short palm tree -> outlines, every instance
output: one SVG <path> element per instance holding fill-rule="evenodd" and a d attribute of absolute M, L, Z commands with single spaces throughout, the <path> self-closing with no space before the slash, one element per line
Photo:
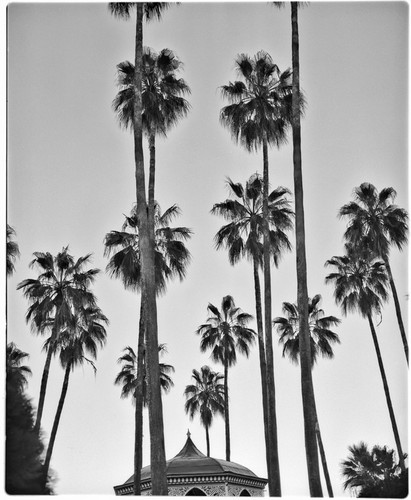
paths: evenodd
<path fill-rule="evenodd" d="M 126 398 L 131 396 L 135 405 L 137 381 L 138 379 L 137 357 L 133 349 L 129 345 L 123 349 L 124 354 L 118 359 L 118 363 L 122 364 L 121 370 L 116 377 L 114 383 L 122 386 L 121 393 L 121 398 Z M 168 393 L 173 385 L 175 384 L 170 376 L 175 370 L 173 366 L 168 364 L 160 363 L 160 382 L 161 388 L 164 393 Z M 143 364 L 144 375 L 143 373 L 143 405 L 147 406 L 148 402 L 147 395 L 147 384 L 146 369 Z M 159 344 L 159 351 L 160 355 L 166 352 L 166 348 L 165 344 Z"/>
<path fill-rule="evenodd" d="M 203 366 L 200 372 L 194 369 L 192 371 L 192 377 L 195 383 L 187 386 L 184 392 L 186 399 L 185 410 L 192 420 L 198 412 L 200 416 L 200 423 L 204 426 L 206 433 L 207 457 L 210 457 L 210 444 L 209 429 L 212 424 L 214 416 L 220 414 L 224 417 L 224 408 L 225 404 L 224 393 L 224 386 L 220 381 L 224 379 L 223 375 L 217 372 L 213 372 L 209 366 Z"/>
<path fill-rule="evenodd" d="M 318 294 L 308 301 L 308 315 L 310 335 L 311 359 L 312 368 L 320 356 L 332 359 L 334 355 L 332 345 L 340 342 L 338 334 L 329 329 L 341 323 L 339 319 L 333 316 L 324 316 L 324 311 L 319 306 L 322 296 Z M 300 359 L 300 320 L 298 310 L 298 305 L 287 302 L 283 302 L 283 312 L 287 317 L 277 317 L 272 321 L 280 336 L 279 341 L 283 346 L 283 357 L 288 356 L 291 362 L 298 364 Z M 331 483 L 320 430 L 317 415 L 317 439 L 329 496 L 333 498 L 333 492 Z"/>
<path fill-rule="evenodd" d="M 220 203 L 215 203 L 210 213 L 224 217 L 229 222 L 218 231 L 215 237 L 216 249 L 224 248 L 228 250 L 229 260 L 232 265 L 236 264 L 242 257 L 252 261 L 253 269 L 257 326 L 261 379 L 264 426 L 266 445 L 266 453 L 269 453 L 269 426 L 266 364 L 260 279 L 259 270 L 263 265 L 263 178 L 257 173 L 249 178 L 244 186 L 239 183 L 235 183 L 229 178 L 227 182 L 231 197 Z M 269 193 L 269 202 L 268 206 L 270 237 L 270 250 L 273 262 L 277 267 L 283 252 L 291 249 L 291 245 L 286 232 L 293 228 L 293 214 L 287 196 L 289 192 L 286 188 L 278 187 Z"/>
<path fill-rule="evenodd" d="M 161 19 L 162 12 L 168 7 L 168 3 L 158 2 L 154 3 L 138 2 L 114 2 L 109 4 L 109 10 L 116 17 L 128 20 L 134 8 L 136 13 L 135 59 L 134 88 L 137 89 L 134 102 L 134 125 L 133 130 L 135 165 L 136 202 L 141 242 L 141 258 L 142 262 L 143 290 L 142 298 L 147 316 L 147 351 L 152 396 L 149 407 L 152 480 L 152 494 L 157 495 L 167 495 L 167 488 L 163 417 L 159 378 L 157 311 L 153 247 L 154 249 L 154 221 L 153 210 L 147 210 L 148 206 L 146 192 L 143 147 L 142 104 L 142 87 L 143 69 L 142 65 L 143 51 L 143 19 L 149 20 L 154 18 Z M 141 468 L 137 463 L 135 470 L 134 494 L 139 494 L 141 488 L 137 477 Z"/>
<path fill-rule="evenodd" d="M 7 223 L 6 230 L 6 272 L 8 277 L 13 274 L 15 270 L 15 266 L 14 264 L 17 258 L 20 254 L 19 249 L 17 242 L 13 241 L 12 238 L 16 233 L 14 229 Z"/>
<path fill-rule="evenodd" d="M 28 354 L 22 351 L 18 348 L 14 342 L 7 343 L 6 354 L 6 381 L 19 391 L 22 392 L 27 385 L 27 377 L 32 374 L 31 369 L 26 365 L 21 364 L 23 360 L 29 356 Z"/>
<path fill-rule="evenodd" d="M 380 193 L 371 183 L 363 183 L 354 189 L 354 200 L 344 205 L 339 212 L 340 217 L 348 217 L 348 224 L 345 234 L 345 238 L 351 245 L 365 247 L 383 260 L 386 268 L 394 300 L 395 307 L 406 358 L 408 364 L 408 344 L 402 317 L 400 305 L 389 262 L 390 247 L 395 246 L 401 251 L 408 240 L 408 215 L 406 211 L 393 203 L 397 193 L 392 187 L 382 189 Z"/>
<path fill-rule="evenodd" d="M 224 393 L 225 409 L 224 413 L 225 423 L 226 445 L 226 460 L 230 462 L 230 431 L 229 408 L 228 385 L 228 369 L 237 363 L 237 352 L 249 357 L 250 347 L 254 341 L 255 332 L 247 326 L 252 318 L 250 314 L 241 311 L 241 309 L 236 307 L 232 296 L 228 295 L 222 298 L 221 311 L 215 306 L 209 302 L 208 308 L 209 316 L 204 324 L 200 325 L 195 332 L 201 336 L 200 347 L 202 353 L 211 349 L 211 356 L 213 360 L 222 364 L 224 368 Z"/>
<path fill-rule="evenodd" d="M 336 271 L 326 276 L 326 283 L 334 283 L 334 295 L 336 303 L 341 306 L 343 314 L 346 315 L 350 312 L 358 312 L 368 320 L 383 384 L 385 395 L 398 453 L 401 469 L 405 470 L 404 458 L 388 385 L 377 336 L 373 321 L 372 314 L 381 314 L 382 303 L 388 299 L 387 289 L 388 279 L 384 263 L 380 260 L 371 257 L 367 251 L 362 253 L 346 244 L 346 254 L 342 256 L 335 256 L 328 260 L 325 265 L 334 267 Z"/>
<path fill-rule="evenodd" d="M 272 317 L 271 306 L 270 247 L 268 217 L 268 193 L 269 181 L 268 146 L 273 145 L 278 147 L 286 141 L 291 118 L 291 102 L 292 94 L 290 69 L 282 73 L 267 52 L 260 51 L 253 57 L 243 54 L 237 55 L 236 68 L 239 79 L 222 87 L 222 94 L 230 103 L 220 111 L 220 121 L 229 129 L 234 140 L 242 145 L 249 151 L 261 149 L 263 154 L 263 218 L 266 222 L 263 233 L 264 289 L 264 322 L 266 343 L 267 389 L 269 408 L 270 435 L 269 460 L 267 464 L 270 496 L 281 496 L 281 485 L 279 467 L 275 400 L 274 367 L 271 324 Z"/>
<path fill-rule="evenodd" d="M 50 343 L 43 372 L 35 426 L 35 430 L 39 433 L 53 349 L 58 344 L 60 334 L 70 323 L 78 310 L 86 305 L 91 307 L 95 305 L 95 296 L 89 288 L 99 271 L 98 269 L 84 269 L 91 259 L 91 253 L 76 260 L 68 252 L 68 247 L 64 247 L 55 257 L 49 253 L 36 252 L 30 266 L 38 269 L 40 273 L 37 279 L 27 279 L 18 284 L 17 289 L 23 289 L 24 296 L 28 299 L 30 306 L 26 315 L 26 321 L 31 322 L 32 330 L 37 333 L 44 334 L 51 329 Z"/>
<path fill-rule="evenodd" d="M 184 243 L 193 233 L 186 227 L 170 227 L 170 222 L 181 212 L 175 204 L 162 214 L 159 205 L 156 205 L 155 270 L 155 286 L 157 295 L 165 291 L 167 281 L 177 276 L 182 280 L 185 275 L 191 256 Z M 135 291 L 142 291 L 142 281 L 143 283 L 141 244 L 138 219 L 136 207 L 133 207 L 130 216 L 126 217 L 121 231 L 112 231 L 106 235 L 104 242 L 105 246 L 105 256 L 111 256 L 106 269 L 111 276 L 122 280 L 124 287 Z M 144 354 L 146 349 L 145 340 L 144 302 L 142 293 L 140 309 L 140 319 L 137 355 L 137 373 L 142 375 L 137 378 L 135 405 L 136 424 L 135 441 L 134 493 L 138 495 L 141 490 L 140 482 L 142 463 L 142 456 L 141 445 L 143 437 L 143 374 Z M 161 373 L 159 365 L 159 385 L 161 382 Z"/>
<path fill-rule="evenodd" d="M 106 341 L 106 330 L 104 324 L 108 324 L 108 320 L 97 306 L 87 306 L 80 309 L 73 315 L 72 319 L 61 333 L 58 346 L 53 347 L 49 346 L 49 351 L 58 347 L 61 365 L 65 370 L 65 374 L 60 397 L 47 449 L 44 465 L 44 477 L 47 478 L 52 454 L 63 408 L 68 388 L 70 374 L 76 366 L 81 365 L 86 361 L 96 370 L 93 362 L 84 355 L 89 354 L 93 359 L 97 358 L 98 348 L 103 347 Z"/>
<path fill-rule="evenodd" d="M 395 451 L 385 446 L 374 445 L 371 450 L 364 442 L 361 442 L 357 445 L 348 446 L 350 454 L 346 460 L 342 461 L 341 466 L 342 474 L 345 479 L 343 485 L 345 490 L 349 489 L 359 497 L 386 498 L 405 498 L 408 493 L 408 483 L 407 478 L 408 474 L 403 472 L 400 467 L 395 458 Z"/>

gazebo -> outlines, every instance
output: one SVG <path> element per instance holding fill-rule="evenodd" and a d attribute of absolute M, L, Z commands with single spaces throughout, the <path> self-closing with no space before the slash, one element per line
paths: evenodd
<path fill-rule="evenodd" d="M 262 496 L 267 480 L 256 476 L 250 469 L 233 462 L 205 456 L 194 444 L 188 431 L 186 443 L 180 452 L 173 458 L 166 462 L 166 470 L 169 496 Z M 147 466 L 142 469 L 141 476 L 141 495 L 151 495 L 151 467 Z M 114 486 L 115 495 L 132 495 L 134 474 L 122 485 Z"/>

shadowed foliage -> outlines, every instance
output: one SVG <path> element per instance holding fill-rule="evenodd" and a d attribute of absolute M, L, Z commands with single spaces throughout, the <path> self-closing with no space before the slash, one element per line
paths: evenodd
<path fill-rule="evenodd" d="M 361 442 L 357 445 L 353 445 L 349 447 L 350 454 L 346 460 L 342 461 L 341 465 L 341 469 L 344 480 L 344 489 L 348 489 L 358 497 L 365 498 L 405 498 L 408 494 L 408 469 L 402 472 L 401 468 L 395 458 L 395 451 L 385 446 L 374 445 L 371 450 L 364 442 Z"/>
<path fill-rule="evenodd" d="M 16 235 L 14 228 L 7 224 L 6 229 L 6 272 L 7 276 L 11 276 L 15 270 L 15 262 L 20 253 L 18 243 L 12 240 L 12 237 Z"/>

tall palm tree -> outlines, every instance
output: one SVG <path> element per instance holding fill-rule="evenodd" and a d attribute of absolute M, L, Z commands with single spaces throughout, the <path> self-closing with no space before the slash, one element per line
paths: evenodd
<path fill-rule="evenodd" d="M 214 416 L 218 414 L 224 415 L 225 400 L 224 397 L 224 385 L 220 381 L 225 377 L 217 372 L 213 372 L 209 366 L 203 366 L 200 373 L 194 369 L 192 371 L 192 377 L 195 383 L 186 386 L 184 393 L 186 399 L 185 410 L 192 420 L 198 412 L 200 416 L 200 423 L 204 426 L 206 433 L 207 457 L 210 457 L 210 446 L 209 429 L 212 424 Z"/>
<path fill-rule="evenodd" d="M 167 281 L 177 276 L 183 280 L 190 258 L 190 254 L 183 243 L 191 236 L 191 231 L 184 227 L 170 227 L 170 222 L 181 212 L 175 204 L 162 214 L 158 204 L 155 211 L 156 215 L 155 281 L 157 294 L 164 293 Z M 126 217 L 121 231 L 112 231 L 105 236 L 105 256 L 112 255 L 106 269 L 112 277 L 121 279 L 125 288 L 137 291 L 142 290 L 142 264 L 137 209 L 133 207 L 130 216 Z M 137 373 L 142 375 L 137 380 L 135 403 L 135 448 L 134 471 L 134 494 L 141 494 L 140 482 L 142 463 L 143 415 L 143 392 L 144 388 L 143 377 L 144 370 L 145 334 L 144 303 L 142 294 L 140 309 L 140 319 L 137 354 Z M 160 373 L 159 384 L 161 380 L 161 371 Z"/>
<path fill-rule="evenodd" d="M 150 437 L 152 477 L 152 495 L 167 495 L 166 461 L 165 456 L 163 415 L 159 382 L 158 336 L 154 252 L 154 220 L 149 217 L 147 201 L 142 138 L 143 140 L 142 117 L 142 80 L 143 70 L 142 66 L 143 48 L 143 16 L 148 20 L 152 18 L 160 19 L 163 10 L 168 7 L 168 3 L 150 3 L 136 2 L 130 3 L 109 3 L 109 8 L 112 14 L 120 18 L 129 19 L 132 9 L 136 8 L 136 21 L 134 86 L 136 90 L 134 102 L 134 125 L 133 129 L 134 145 L 135 167 L 136 199 L 140 239 L 141 262 L 142 272 L 142 308 L 146 317 L 147 355 L 148 359 L 150 391 L 151 395 L 149 409 Z"/>
<path fill-rule="evenodd" d="M 15 270 L 15 264 L 14 266 L 15 261 L 20 254 L 18 243 L 12 240 L 12 238 L 16 233 L 14 229 L 7 223 L 6 230 L 6 270 L 7 276 L 12 275 Z"/>
<path fill-rule="evenodd" d="M 26 365 L 21 364 L 23 360 L 29 356 L 29 355 L 18 348 L 14 342 L 7 343 L 6 352 L 6 381 L 19 391 L 22 392 L 27 385 L 27 376 L 31 376 L 32 372 L 30 368 Z"/>
<path fill-rule="evenodd" d="M 335 256 L 326 261 L 326 266 L 334 266 L 335 271 L 326 277 L 326 282 L 335 284 L 334 295 L 336 303 L 341 306 L 343 314 L 346 315 L 350 312 L 358 312 L 368 320 L 383 384 L 385 395 L 398 453 L 401 469 L 405 471 L 404 458 L 399 435 L 380 349 L 377 336 L 372 317 L 373 314 L 380 314 L 382 303 L 388 299 L 387 289 L 388 279 L 384 263 L 380 260 L 374 258 L 370 261 L 369 254 L 356 252 L 352 247 L 346 246 L 346 254 L 342 256 Z"/>
<path fill-rule="evenodd" d="M 268 217 L 269 212 L 268 203 L 269 170 L 268 159 L 268 146 L 273 145 L 278 147 L 286 141 L 286 137 L 290 122 L 291 88 L 291 73 L 289 69 L 281 73 L 277 65 L 273 63 L 271 56 L 264 51 L 260 51 L 252 58 L 245 54 L 240 54 L 236 60 L 236 69 L 240 79 L 222 87 L 222 96 L 228 99 L 229 105 L 222 108 L 220 115 L 221 122 L 229 129 L 234 140 L 244 146 L 248 151 L 262 149 L 263 157 L 263 217 L 265 221 L 263 235 L 264 307 L 264 316 L 267 374 L 267 390 L 269 407 L 270 437 L 270 462 L 268 466 L 269 491 L 271 496 L 281 496 L 281 487 L 278 454 L 277 428 L 275 402 L 274 363 L 272 344 L 271 322 L 272 318 L 271 307 L 270 243 Z"/>
<path fill-rule="evenodd" d="M 68 388 L 70 374 L 77 365 L 81 365 L 86 361 L 96 370 L 93 362 L 85 356 L 87 354 L 96 360 L 99 347 L 103 347 L 106 341 L 106 330 L 103 323 L 108 324 L 108 320 L 97 306 L 87 306 L 78 311 L 73 315 L 72 320 L 61 333 L 58 349 L 61 364 L 65 371 L 64 379 L 60 396 L 47 449 L 43 471 L 44 477 L 47 478 L 52 454 L 63 408 Z M 48 349 L 56 351 L 56 346 L 52 347 Z"/>
<path fill-rule="evenodd" d="M 345 233 L 346 240 L 356 246 L 365 246 L 383 260 L 387 271 L 392 292 L 405 354 L 408 364 L 408 344 L 397 293 L 389 261 L 390 246 L 395 246 L 401 251 L 408 240 L 408 216 L 407 211 L 393 204 L 397 193 L 392 187 L 385 188 L 378 192 L 374 185 L 366 182 L 354 189 L 354 200 L 344 205 L 339 212 L 340 217 L 348 217 L 348 226 Z"/>
<path fill-rule="evenodd" d="M 210 302 L 207 309 L 210 315 L 207 319 L 205 324 L 200 325 L 195 332 L 201 336 L 200 347 L 201 351 L 204 352 L 210 349 L 212 359 L 222 364 L 224 368 L 224 399 L 225 403 L 224 408 L 226 448 L 226 460 L 230 462 L 230 431 L 229 408 L 228 385 L 228 369 L 237 363 L 237 352 L 248 357 L 251 345 L 254 341 L 255 332 L 246 326 L 253 317 L 249 314 L 241 311 L 241 309 L 236 307 L 232 296 L 228 295 L 222 298 L 221 311 Z"/>
<path fill-rule="evenodd" d="M 403 472 L 399 466 L 395 458 L 395 451 L 385 446 L 374 445 L 371 450 L 364 442 L 361 442 L 357 445 L 348 446 L 350 454 L 346 460 L 342 461 L 341 466 L 342 474 L 346 480 L 343 482 L 344 490 L 349 489 L 359 497 L 405 498 L 408 493 L 408 474 Z"/>
<path fill-rule="evenodd" d="M 121 398 L 126 398 L 131 396 L 134 404 L 136 399 L 136 391 L 138 376 L 137 357 L 133 349 L 129 346 L 123 349 L 124 353 L 118 360 L 118 363 L 122 364 L 121 370 L 116 377 L 114 383 L 122 386 L 121 394 Z M 161 388 L 164 393 L 168 393 L 173 385 L 175 384 L 170 376 L 175 370 L 173 366 L 168 364 L 160 363 L 160 382 Z M 148 404 L 147 380 L 146 373 L 146 367 L 143 365 L 143 404 L 146 408 Z M 162 354 L 166 352 L 165 344 L 159 344 L 159 353 Z"/>
<path fill-rule="evenodd" d="M 253 269 L 260 367 L 263 409 L 264 428 L 266 447 L 266 460 L 269 465 L 269 427 L 266 365 L 260 279 L 259 270 L 263 265 L 263 178 L 257 173 L 249 178 L 244 186 L 229 179 L 227 183 L 232 197 L 214 205 L 210 213 L 221 216 L 229 222 L 220 229 L 215 237 L 216 249 L 224 248 L 228 250 L 229 260 L 232 265 L 236 264 L 241 258 L 246 258 L 252 261 Z M 293 227 L 293 211 L 289 208 L 290 204 L 286 197 L 289 192 L 286 188 L 278 187 L 269 193 L 269 202 L 268 207 L 270 235 L 270 249 L 273 262 L 277 267 L 283 252 L 292 248 L 287 236 L 286 232 Z"/>
<path fill-rule="evenodd" d="M 84 269 L 91 259 L 91 253 L 76 260 L 68 252 L 68 247 L 64 247 L 55 257 L 48 252 L 35 252 L 30 267 L 36 267 L 40 273 L 37 279 L 26 279 L 18 284 L 17 289 L 23 289 L 24 296 L 28 299 L 30 306 L 26 315 L 26 322 L 31 321 L 32 330 L 36 333 L 43 334 L 51 330 L 50 341 L 42 376 L 35 426 L 35 430 L 39 433 L 44 404 L 51 361 L 54 347 L 58 344 L 60 334 L 73 319 L 76 312 L 82 307 L 95 305 L 95 297 L 89 288 L 99 271 L 98 269 Z"/>
<path fill-rule="evenodd" d="M 341 323 L 339 319 L 333 316 L 324 316 L 324 310 L 318 307 L 322 296 L 318 294 L 308 301 L 308 312 L 310 335 L 311 364 L 313 368 L 319 356 L 330 358 L 334 357 L 332 346 L 333 343 L 341 343 L 337 334 L 329 329 Z M 283 302 L 283 312 L 287 317 L 277 317 L 272 321 L 280 336 L 279 341 L 283 346 L 283 357 L 288 356 L 291 362 L 298 364 L 300 357 L 300 325 L 298 309 L 298 305 L 287 302 Z M 328 468 L 317 415 L 317 424 L 316 428 L 318 445 L 321 457 L 328 493 L 330 497 L 334 497 L 328 470 Z"/>
<path fill-rule="evenodd" d="M 166 137 L 168 129 L 177 124 L 179 119 L 186 116 L 190 107 L 189 103 L 183 96 L 190 93 L 190 89 L 184 80 L 177 77 L 177 73 L 182 66 L 181 62 L 170 49 L 164 49 L 158 54 L 151 49 L 146 47 L 143 52 L 142 109 L 142 125 L 148 139 L 150 155 L 149 182 L 148 188 L 149 208 L 153 211 L 154 201 L 155 179 L 155 140 L 157 135 Z M 118 64 L 118 85 L 120 89 L 112 104 L 121 125 L 132 130 L 133 126 L 133 104 L 135 97 L 134 77 L 135 67 L 128 61 Z"/>

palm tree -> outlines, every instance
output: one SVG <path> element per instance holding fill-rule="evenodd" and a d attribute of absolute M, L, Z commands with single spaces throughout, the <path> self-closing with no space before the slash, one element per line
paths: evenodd
<path fill-rule="evenodd" d="M 14 229 L 7 223 L 6 230 L 6 272 L 8 276 L 12 275 L 15 270 L 15 266 L 14 263 L 17 258 L 20 254 L 19 249 L 17 242 L 13 241 L 11 237 L 16 234 Z"/>
<path fill-rule="evenodd" d="M 242 312 L 240 308 L 235 307 L 233 296 L 228 295 L 222 298 L 221 311 L 210 302 L 207 308 L 210 314 L 205 324 L 200 325 L 195 332 L 201 336 L 200 347 L 201 351 L 211 350 L 211 356 L 214 361 L 222 363 L 224 370 L 224 399 L 225 403 L 224 408 L 226 447 L 226 460 L 230 462 L 230 432 L 229 409 L 228 386 L 228 369 L 237 363 L 237 352 L 249 357 L 250 346 L 254 341 L 255 332 L 246 326 L 253 317 L 247 313 Z"/>
<path fill-rule="evenodd" d="M 186 398 L 185 410 L 192 420 L 196 414 L 199 413 L 201 423 L 204 427 L 206 432 L 207 456 L 210 457 L 210 447 L 209 428 L 211 427 L 213 419 L 216 414 L 224 415 L 225 400 L 224 397 L 224 385 L 219 382 L 225 377 L 217 372 L 213 372 L 209 366 L 202 366 L 201 373 L 194 369 L 192 370 L 192 374 L 195 384 L 187 385 L 184 394 Z"/>
<path fill-rule="evenodd" d="M 134 404 L 136 399 L 136 391 L 138 376 L 137 361 L 137 357 L 133 349 L 129 346 L 124 348 L 124 354 L 118 359 L 118 363 L 123 365 L 120 371 L 116 377 L 114 383 L 122 386 L 121 394 L 121 398 L 126 398 L 131 396 Z M 160 363 L 160 383 L 162 391 L 165 393 L 169 392 L 174 383 L 170 376 L 170 373 L 174 373 L 175 370 L 173 366 L 168 364 Z M 146 368 L 144 364 L 143 369 L 143 404 L 146 408 L 148 404 L 147 389 L 148 384 L 146 374 Z M 159 353 L 162 354 L 166 352 L 166 348 L 165 344 L 159 344 Z"/>
<path fill-rule="evenodd" d="M 85 265 L 89 263 L 91 254 L 81 257 L 76 261 L 68 252 L 68 247 L 64 247 L 55 257 L 48 252 L 35 252 L 30 267 L 36 267 L 40 272 L 38 279 L 27 279 L 18 284 L 17 289 L 23 289 L 24 296 L 28 299 L 30 306 L 26 315 L 26 322 L 31 321 L 32 329 L 35 333 L 43 334 L 51 329 L 50 342 L 43 371 L 35 426 L 35 430 L 39 433 L 47 386 L 49 372 L 53 350 L 58 343 L 60 334 L 72 320 L 76 312 L 82 307 L 95 305 L 95 297 L 89 289 L 99 271 L 98 269 L 92 269 L 84 270 Z"/>
<path fill-rule="evenodd" d="M 334 355 L 332 347 L 332 343 L 340 343 L 338 335 L 329 328 L 336 326 L 340 323 L 339 319 L 333 316 L 324 316 L 324 311 L 318 307 L 322 296 L 318 294 L 308 301 L 308 312 L 310 335 L 311 367 L 313 367 L 317 360 L 318 356 L 326 357 L 332 359 Z M 291 362 L 298 364 L 300 357 L 300 325 L 298 309 L 298 305 L 287 302 L 283 302 L 283 312 L 287 317 L 277 317 L 272 321 L 280 336 L 279 343 L 283 345 L 283 357 L 288 356 Z M 330 497 L 334 497 L 327 464 L 317 415 L 317 424 L 316 428 L 318 445 L 321 457 L 328 493 Z"/>
<path fill-rule="evenodd" d="M 335 272 L 330 274 L 325 278 L 327 283 L 334 283 L 335 288 L 334 295 L 336 303 L 341 306 L 343 314 L 346 315 L 350 312 L 359 312 L 363 317 L 368 319 L 382 380 L 389 413 L 397 448 L 401 469 L 405 471 L 404 458 L 386 376 L 377 336 L 372 317 L 373 314 L 380 314 L 382 303 L 387 300 L 387 285 L 388 279 L 384 262 L 375 258 L 371 258 L 367 252 L 361 253 L 346 245 L 346 254 L 342 256 L 335 256 L 326 261 L 326 266 L 335 266 Z"/>
<path fill-rule="evenodd" d="M 147 317 L 146 322 L 147 352 L 151 395 L 149 409 L 152 482 L 152 495 L 167 495 L 166 462 L 165 457 L 163 415 L 159 379 L 158 339 L 154 252 L 154 219 L 150 220 L 147 203 L 142 138 L 143 133 L 142 124 L 142 84 L 143 70 L 142 66 L 143 50 L 143 16 L 148 20 L 155 17 L 160 20 L 162 11 L 168 7 L 168 3 L 145 3 L 141 2 L 125 3 L 112 3 L 108 4 L 112 14 L 120 18 L 129 19 L 132 9 L 136 8 L 136 21 L 134 86 L 136 90 L 134 102 L 134 125 L 133 129 L 134 143 L 135 167 L 136 199 L 140 239 L 142 279 L 142 301 L 144 313 Z"/>
<path fill-rule="evenodd" d="M 241 258 L 247 258 L 253 262 L 253 270 L 260 365 L 266 454 L 267 466 L 269 462 L 269 426 L 266 364 L 260 282 L 259 271 L 263 264 L 263 246 L 262 242 L 263 228 L 263 181 L 261 176 L 256 173 L 249 178 L 244 187 L 239 183 L 235 183 L 229 178 L 227 182 L 232 197 L 220 203 L 214 204 L 210 213 L 221 216 L 229 222 L 220 229 L 214 238 L 217 250 L 223 247 L 228 250 L 229 260 L 232 265 L 236 264 Z M 277 267 L 283 252 L 292 248 L 287 236 L 286 232 L 293 227 L 292 215 L 286 195 L 290 193 L 286 188 L 278 187 L 269 193 L 269 202 L 268 206 L 270 235 L 270 249 L 273 262 Z"/>
<path fill-rule="evenodd" d="M 106 341 L 106 331 L 103 323 L 108 324 L 108 319 L 103 315 L 101 310 L 95 306 L 86 306 L 74 314 L 72 320 L 61 333 L 60 340 L 58 346 L 60 353 L 60 361 L 62 366 L 65 370 L 65 374 L 60 397 L 47 449 L 43 471 L 44 477 L 47 478 L 52 454 L 59 424 L 68 388 L 70 374 L 77 365 L 81 365 L 86 361 L 91 364 L 96 373 L 96 369 L 93 362 L 84 355 L 87 354 L 96 359 L 99 346 L 103 347 Z M 49 345 L 48 350 L 56 350 L 56 346 Z"/>
<path fill-rule="evenodd" d="M 30 368 L 26 365 L 21 364 L 23 360 L 29 356 L 28 354 L 22 351 L 18 348 L 14 342 L 7 343 L 6 354 L 6 379 L 7 383 L 12 385 L 16 389 L 21 392 L 22 392 L 27 385 L 27 376 L 30 376 L 32 373 Z"/>
<path fill-rule="evenodd" d="M 148 190 L 149 194 L 149 207 L 152 212 L 154 204 L 155 170 L 155 140 L 157 135 L 166 137 L 168 130 L 177 123 L 179 119 L 186 116 L 190 107 L 189 103 L 183 96 L 190 93 L 190 89 L 183 78 L 177 78 L 176 74 L 182 66 L 181 62 L 170 49 L 164 49 L 158 54 L 149 48 L 144 48 L 143 57 L 142 104 L 142 126 L 148 138 L 150 155 L 149 184 Z M 135 97 L 134 76 L 135 69 L 132 63 L 126 61 L 118 64 L 118 85 L 120 90 L 113 102 L 113 107 L 118 117 L 120 124 L 126 128 L 133 129 L 133 105 Z"/>
<path fill-rule="evenodd" d="M 270 464 L 268 464 L 269 492 L 273 496 L 281 496 L 281 489 L 278 454 L 277 428 L 275 402 L 274 363 L 272 345 L 271 316 L 271 285 L 270 262 L 270 246 L 268 216 L 269 212 L 268 203 L 269 172 L 268 167 L 268 145 L 274 145 L 278 147 L 286 141 L 286 136 L 290 121 L 291 87 L 291 73 L 289 69 L 282 73 L 266 52 L 260 51 L 252 58 L 245 54 L 240 54 L 236 60 L 236 67 L 240 80 L 229 84 L 222 87 L 222 96 L 227 98 L 230 104 L 221 110 L 220 117 L 222 124 L 228 127 L 234 140 L 241 143 L 248 151 L 262 149 L 263 155 L 263 217 L 265 221 L 263 234 L 264 310 L 265 339 L 267 372 L 267 390 L 269 406 L 270 438 Z"/>
<path fill-rule="evenodd" d="M 374 445 L 371 450 L 363 441 L 357 445 L 349 446 L 350 455 L 341 464 L 342 474 L 345 478 L 343 485 L 345 490 L 348 488 L 359 497 L 405 498 L 408 493 L 408 472 L 403 472 L 395 459 L 395 451 L 385 446 Z"/>
<path fill-rule="evenodd" d="M 408 363 L 408 344 L 403 322 L 399 301 L 389 262 L 390 247 L 395 246 L 401 251 L 407 242 L 408 224 L 408 216 L 407 211 L 393 204 L 397 193 L 392 187 L 384 188 L 380 192 L 371 184 L 365 182 L 354 189 L 354 200 L 344 205 L 339 212 L 340 217 L 348 217 L 348 226 L 345 233 L 346 240 L 355 246 L 365 246 L 383 260 L 387 271 L 394 300 L 396 313 L 404 348 L 405 355 Z"/>
<path fill-rule="evenodd" d="M 158 204 L 155 211 L 156 215 L 155 281 L 157 294 L 165 292 L 166 282 L 176 276 L 183 280 L 190 258 L 190 254 L 183 243 L 193 234 L 187 227 L 170 227 L 170 222 L 181 212 L 175 204 L 162 214 Z M 133 206 L 130 216 L 126 217 L 121 231 L 112 231 L 105 236 L 105 256 L 112 255 L 106 269 L 112 277 L 121 279 L 125 288 L 137 291 L 142 290 L 142 262 L 137 211 Z M 140 309 L 140 319 L 137 354 L 137 373 L 142 375 L 137 378 L 137 382 L 135 402 L 135 438 L 134 481 L 134 494 L 140 494 L 141 490 L 140 482 L 142 463 L 142 452 L 141 445 L 143 437 L 143 369 L 145 346 L 145 334 L 144 303 L 142 294 Z M 161 383 L 161 371 L 160 373 L 159 383 Z"/>

